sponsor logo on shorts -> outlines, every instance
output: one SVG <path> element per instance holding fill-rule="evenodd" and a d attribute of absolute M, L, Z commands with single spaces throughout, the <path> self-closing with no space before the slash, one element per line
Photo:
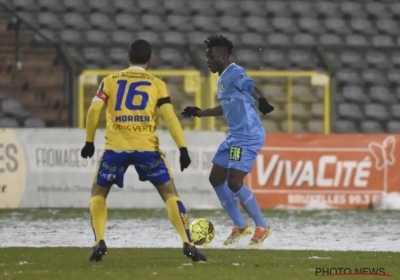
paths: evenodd
<path fill-rule="evenodd" d="M 241 159 L 242 148 L 236 146 L 232 146 L 230 150 L 230 153 L 229 160 L 238 161 L 242 160 Z"/>
<path fill-rule="evenodd" d="M 164 161 L 162 160 L 164 159 L 160 158 L 156 160 L 150 165 L 141 164 L 139 165 L 141 168 L 148 169 L 152 169 L 156 167 Z"/>
<path fill-rule="evenodd" d="M 120 172 L 121 172 L 125 171 L 124 167 L 117 168 L 116 166 L 110 166 L 106 163 L 108 162 L 102 162 L 102 167 L 105 169 L 110 171 L 111 172 L 116 172 L 118 170 Z"/>
<path fill-rule="evenodd" d="M 113 181 L 116 179 L 116 174 L 111 174 L 100 172 L 99 176 L 100 174 L 100 178 L 101 177 L 107 180 L 108 181 L 112 182 Z"/>
<path fill-rule="evenodd" d="M 163 174 L 167 173 L 167 171 L 163 169 L 164 170 L 160 170 L 154 173 L 151 173 L 146 176 L 150 177 L 157 177 Z"/>

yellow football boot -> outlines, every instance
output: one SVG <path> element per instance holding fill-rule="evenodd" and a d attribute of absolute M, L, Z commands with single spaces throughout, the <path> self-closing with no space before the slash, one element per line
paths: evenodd
<path fill-rule="evenodd" d="M 244 226 L 246 227 L 241 228 L 234 226 L 230 235 L 227 239 L 223 244 L 223 245 L 228 246 L 226 245 L 231 245 L 237 242 L 242 238 L 246 236 L 251 234 L 251 227 L 248 225 Z"/>

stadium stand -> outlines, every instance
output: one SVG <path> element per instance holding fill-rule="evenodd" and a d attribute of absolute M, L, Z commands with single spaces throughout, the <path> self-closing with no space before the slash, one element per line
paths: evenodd
<path fill-rule="evenodd" d="M 160 69 L 202 69 L 205 73 L 203 41 L 208 34 L 219 32 L 230 37 L 238 47 L 234 57 L 236 61 L 248 69 L 283 70 L 331 70 L 336 85 L 333 93 L 335 104 L 335 130 L 342 133 L 353 132 L 400 132 L 400 117 L 398 111 L 400 96 L 400 53 L 397 49 L 400 43 L 400 3 L 396 1 L 351 0 L 343 1 L 330 0 L 312 1 L 262 1 L 250 0 L 246 1 L 146 0 L 1 0 L 53 41 L 65 43 L 71 57 L 83 68 L 94 69 L 102 68 L 117 69 L 125 67 L 126 46 L 134 36 L 149 39 L 156 47 L 156 58 L 152 67 Z M 293 111 L 295 119 L 293 125 L 294 131 L 321 132 L 321 117 L 324 113 L 321 99 L 323 94 L 300 80 L 293 88 L 294 102 Z M 279 81 L 260 80 L 263 88 L 277 106 L 277 112 L 264 122 L 269 131 L 284 131 L 287 126 L 285 118 L 285 89 Z M 33 36 L 32 42 L 41 41 L 38 36 Z M 50 91 L 44 99 L 49 101 Z"/>

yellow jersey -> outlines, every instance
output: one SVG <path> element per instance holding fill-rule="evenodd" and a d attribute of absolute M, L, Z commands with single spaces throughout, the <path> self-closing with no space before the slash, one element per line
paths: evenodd
<path fill-rule="evenodd" d="M 95 99 L 101 99 L 106 105 L 106 144 L 105 148 L 108 150 L 128 150 L 157 151 L 159 148 L 159 141 L 156 133 L 157 111 L 157 106 L 160 106 L 159 101 L 165 99 L 169 99 L 169 94 L 166 85 L 163 81 L 152 75 L 140 67 L 131 67 L 129 68 L 112 74 L 103 79 L 100 85 L 97 93 Z"/>

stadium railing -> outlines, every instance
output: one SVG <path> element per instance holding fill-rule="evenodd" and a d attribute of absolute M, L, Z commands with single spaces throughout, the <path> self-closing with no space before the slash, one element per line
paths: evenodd
<path fill-rule="evenodd" d="M 0 3 L 0 22 L 7 22 L 7 29 L 2 31 L 2 38 L 0 56 L 2 61 L 7 63 L 9 82 L 2 86 L 2 90 L 11 98 L 18 100 L 33 116 L 43 119 L 50 126 L 73 126 L 74 122 L 73 115 L 73 101 L 75 90 L 74 84 L 76 73 L 79 72 L 74 62 L 69 56 L 63 44 L 52 40 L 44 33 L 36 27 L 31 24 L 4 3 Z M 8 36 L 13 33 L 13 37 Z"/>
<path fill-rule="evenodd" d="M 313 71 L 278 71 L 256 70 L 248 70 L 247 73 L 257 84 L 263 91 L 267 98 L 272 102 L 276 109 L 274 114 L 268 115 L 268 118 L 278 121 L 284 121 L 287 123 L 286 130 L 289 133 L 296 132 L 293 126 L 294 120 L 300 119 L 306 122 L 312 120 L 321 119 L 322 123 L 321 132 L 328 134 L 331 132 L 331 94 L 330 75 L 326 73 L 322 73 Z M 216 106 L 217 100 L 217 84 L 218 74 L 213 74 L 208 77 L 207 82 L 208 93 L 207 108 Z M 226 125 L 222 122 L 219 126 L 217 118 L 208 118 L 205 125 L 207 130 L 226 130 Z M 301 105 L 304 110 L 299 110 L 293 105 Z M 319 114 L 311 108 L 319 108 Z"/>
<path fill-rule="evenodd" d="M 326 134 L 331 133 L 331 87 L 330 76 L 326 73 L 311 71 L 280 71 L 248 70 L 248 74 L 263 91 L 274 105 L 276 109 L 274 113 L 262 120 L 281 122 L 286 124 L 280 131 L 289 133 L 297 132 L 295 122 L 301 121 L 305 123 L 317 120 L 317 124 L 322 126 L 303 132 L 322 132 Z M 202 76 L 200 71 L 194 70 L 151 70 L 150 72 L 166 82 L 171 95 L 178 118 L 183 107 L 190 105 L 206 108 L 214 107 L 217 103 L 216 95 L 218 74 L 212 74 L 208 76 Z M 78 96 L 79 96 L 78 113 L 79 127 L 84 129 L 87 110 L 94 95 L 102 79 L 116 70 L 85 70 L 80 74 Z M 216 118 L 195 119 L 180 119 L 185 130 L 226 130 L 226 124 L 220 116 Z M 157 124 L 157 129 L 165 129 L 163 123 L 159 117 Z M 98 127 L 105 127 L 105 115 L 103 114 Z M 269 128 L 267 123 L 265 128 Z"/>
<path fill-rule="evenodd" d="M 196 70 L 149 70 L 150 73 L 166 82 L 167 86 L 169 89 L 176 113 L 179 117 L 182 107 L 193 105 L 201 108 L 202 80 L 201 72 Z M 78 125 L 80 129 L 85 127 L 86 116 L 90 103 L 96 92 L 103 78 L 111 74 L 115 73 L 115 70 L 85 70 L 80 74 L 79 81 L 79 85 L 78 94 L 79 98 L 78 105 Z M 184 129 L 199 130 L 201 129 L 201 122 L 199 118 L 193 118 L 189 119 L 186 119 L 182 122 Z M 105 117 L 103 113 L 99 123 L 99 127 L 105 127 Z M 165 128 L 160 118 L 157 119 L 157 128 L 161 129 Z"/>

